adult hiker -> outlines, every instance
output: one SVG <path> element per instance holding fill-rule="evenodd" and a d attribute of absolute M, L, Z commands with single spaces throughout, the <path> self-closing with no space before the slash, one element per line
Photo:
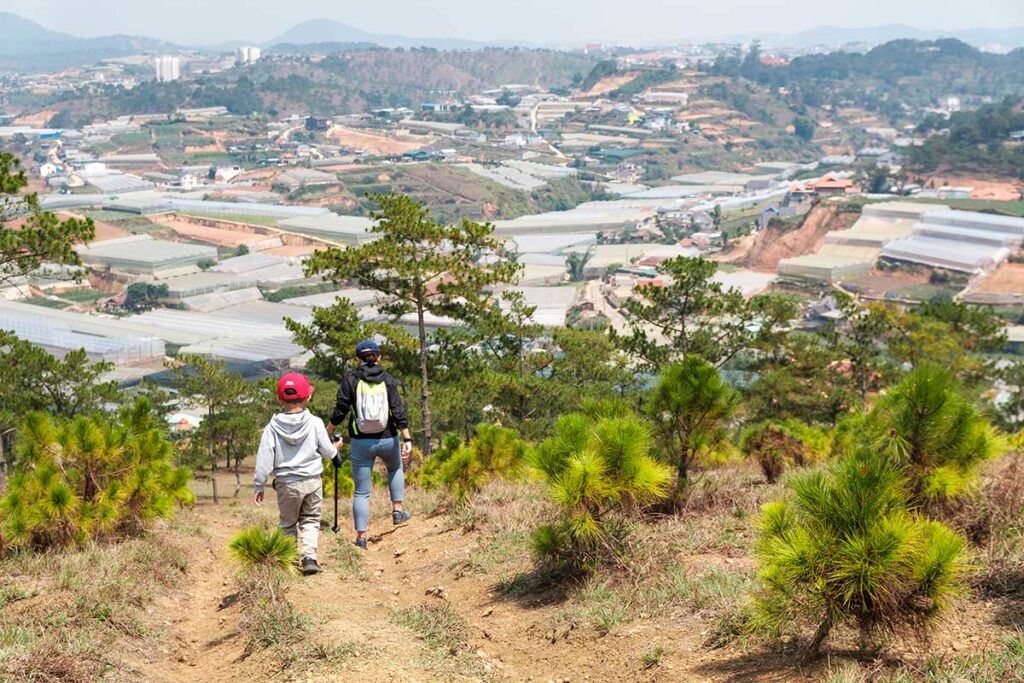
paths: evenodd
<path fill-rule="evenodd" d="M 409 431 L 407 414 L 399 394 L 397 380 L 380 366 L 381 351 L 373 340 L 363 340 L 356 345 L 355 354 L 361 365 L 342 379 L 337 394 L 337 401 L 328 426 L 330 433 L 349 416 L 347 432 L 351 443 L 351 465 L 355 488 L 353 499 L 353 515 L 356 534 L 355 545 L 366 550 L 372 473 L 375 459 L 380 457 L 387 467 L 389 491 L 392 504 L 392 521 L 395 526 L 409 522 L 411 514 L 403 509 L 404 491 L 404 470 L 412 451 L 412 439 Z"/>

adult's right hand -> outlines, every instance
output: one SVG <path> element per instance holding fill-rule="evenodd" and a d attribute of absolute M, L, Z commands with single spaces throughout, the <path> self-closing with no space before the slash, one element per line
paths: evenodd
<path fill-rule="evenodd" d="M 256 506 L 262 506 L 264 499 L 264 492 L 263 490 L 255 492 L 253 500 Z"/>

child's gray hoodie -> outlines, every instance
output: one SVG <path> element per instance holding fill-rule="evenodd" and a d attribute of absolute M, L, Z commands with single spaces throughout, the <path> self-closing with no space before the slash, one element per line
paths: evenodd
<path fill-rule="evenodd" d="M 253 488 L 256 492 L 263 491 L 267 479 L 272 475 L 284 482 L 292 482 L 320 476 L 323 469 L 322 459 L 332 459 L 337 452 L 321 419 L 306 410 L 296 413 L 276 413 L 264 430 L 257 454 Z"/>

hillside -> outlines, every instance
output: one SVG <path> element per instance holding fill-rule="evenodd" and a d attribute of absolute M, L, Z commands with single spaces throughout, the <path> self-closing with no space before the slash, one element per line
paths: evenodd
<path fill-rule="evenodd" d="M 894 118 L 904 115 L 903 105 L 918 108 L 932 106 L 939 97 L 953 93 L 963 96 L 999 97 L 1024 93 L 1024 84 L 1018 76 L 1024 67 L 1024 48 L 1003 55 L 984 52 L 956 39 L 918 41 L 901 39 L 885 43 L 863 54 L 843 51 L 799 57 L 786 66 L 769 66 L 760 62 L 760 53 L 756 48 L 745 55 L 721 55 L 710 68 L 711 74 L 745 78 L 773 88 L 788 88 L 794 103 L 806 107 L 858 105 Z"/>
<path fill-rule="evenodd" d="M 372 33 L 349 25 L 325 18 L 304 21 L 265 43 L 268 47 L 283 44 L 301 45 L 315 43 L 370 43 L 390 48 L 402 48 L 425 47 L 447 50 L 468 49 L 481 49 L 489 43 L 464 39 L 450 38 L 414 37 L 398 35 Z"/>
<path fill-rule="evenodd" d="M 211 77 L 199 83 L 181 81 L 172 83 L 146 82 L 131 90 L 99 85 L 73 99 L 59 96 L 45 106 L 61 111 L 61 125 L 76 125 L 96 119 L 132 113 L 167 113 L 178 107 L 223 105 L 234 113 L 320 114 L 334 115 L 340 112 L 360 112 L 383 107 L 418 107 L 422 102 L 499 87 L 509 83 L 525 83 L 548 87 L 563 87 L 592 68 L 594 60 L 585 56 L 554 51 L 487 48 L 479 51 L 391 50 L 376 48 L 334 54 L 316 63 L 299 56 L 255 64 L 242 71 Z"/>
<path fill-rule="evenodd" d="M 94 62 L 100 59 L 137 53 L 141 51 L 175 48 L 166 42 L 138 36 L 116 35 L 86 39 L 50 30 L 37 23 L 8 12 L 0 12 L 0 71 L 24 70 L 34 72 L 41 72 Z"/>

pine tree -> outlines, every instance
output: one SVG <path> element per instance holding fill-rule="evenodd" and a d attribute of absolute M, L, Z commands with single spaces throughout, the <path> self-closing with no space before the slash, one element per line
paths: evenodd
<path fill-rule="evenodd" d="M 726 441 L 726 428 L 739 402 L 739 395 L 725 381 L 717 368 L 694 355 L 689 355 L 681 364 L 668 366 L 662 372 L 647 401 L 647 410 L 663 443 L 670 461 L 675 462 L 676 476 L 675 496 L 678 504 L 685 492 L 691 468 L 703 457 L 711 454 Z"/>
<path fill-rule="evenodd" d="M 61 220 L 53 213 L 42 211 L 36 193 L 21 194 L 29 182 L 17 158 L 8 152 L 1 152 L 0 157 L 0 284 L 35 271 L 44 263 L 61 264 L 80 266 L 81 262 L 73 247 L 77 244 L 91 241 L 95 235 L 95 228 L 91 219 L 74 218 Z M 14 218 L 25 218 L 17 229 L 5 227 L 5 223 Z"/>
<path fill-rule="evenodd" d="M 913 512 L 911 487 L 905 475 L 905 468 L 883 454 L 864 448 L 837 461 L 827 470 L 800 475 L 791 481 L 792 499 L 765 504 L 760 520 L 760 536 L 755 550 L 760 568 L 754 625 L 776 634 L 787 626 L 808 624 L 816 628 L 804 656 L 812 658 L 835 627 L 848 624 L 859 628 L 862 647 L 866 647 L 876 634 L 925 629 L 961 588 L 966 565 L 964 538 L 940 523 L 924 519 Z"/>
<path fill-rule="evenodd" d="M 869 445 L 906 466 L 915 502 L 920 505 L 945 501 L 962 495 L 972 483 L 979 465 L 998 454 L 1002 449 L 1002 443 L 992 426 L 965 396 L 948 370 L 926 365 L 916 368 L 880 399 L 866 420 L 866 436 Z"/>
<path fill-rule="evenodd" d="M 531 455 L 532 465 L 546 482 L 551 496 L 561 511 L 558 521 L 539 528 L 533 536 L 534 554 L 542 561 L 570 570 L 584 570 L 592 567 L 610 554 L 617 552 L 625 530 L 618 522 L 624 514 L 662 499 L 668 492 L 671 479 L 671 470 L 650 456 L 651 436 L 648 426 L 638 417 L 631 415 L 596 420 L 583 413 L 563 416 L 558 421 L 555 434 L 543 442 Z"/>
<path fill-rule="evenodd" d="M 81 417 L 61 422 L 41 413 L 28 413 L 16 439 L 16 466 L 0 505 L 0 525 L 5 543 L 18 547 L 46 548 L 80 544 L 92 539 L 141 533 L 154 519 L 170 517 L 178 504 L 191 504 L 193 497 L 188 485 L 190 474 L 187 469 L 174 466 L 173 448 L 146 416 L 147 407 L 141 403 L 131 413 L 135 418 L 117 423 L 101 417 Z"/>
<path fill-rule="evenodd" d="M 415 314 L 420 364 L 420 409 L 424 433 L 423 450 L 428 456 L 431 452 L 430 371 L 426 318 L 428 314 L 470 323 L 490 310 L 489 287 L 516 281 L 521 267 L 511 262 L 501 262 L 485 265 L 481 258 L 501 252 L 502 242 L 493 236 L 493 226 L 464 220 L 454 225 L 442 225 L 431 220 L 425 207 L 409 197 L 393 194 L 384 194 L 371 197 L 381 208 L 371 216 L 376 222 L 371 232 L 378 238 L 355 248 L 318 251 L 306 264 L 307 275 L 324 274 L 331 281 L 340 283 L 357 280 L 361 286 L 380 293 L 379 310 L 395 319 L 410 314 Z"/>
<path fill-rule="evenodd" d="M 665 363 L 682 362 L 689 355 L 697 355 L 720 367 L 744 350 L 775 345 L 779 340 L 782 325 L 795 316 L 796 308 L 788 298 L 772 295 L 760 295 L 747 299 L 735 288 L 727 289 L 714 279 L 718 263 L 701 258 L 678 257 L 659 263 L 658 272 L 669 282 L 664 286 L 651 285 L 638 288 L 638 296 L 627 301 L 625 307 L 629 315 L 630 332 L 624 336 L 611 332 L 623 349 L 635 355 L 651 368 L 657 370 Z"/>

